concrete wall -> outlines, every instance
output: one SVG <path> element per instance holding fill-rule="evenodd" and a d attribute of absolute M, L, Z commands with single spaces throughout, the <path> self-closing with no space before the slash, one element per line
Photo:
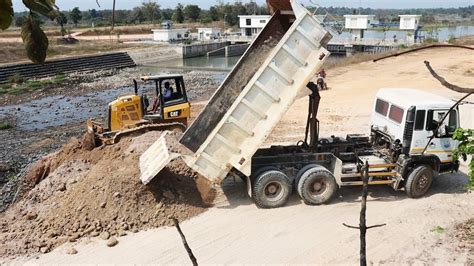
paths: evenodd
<path fill-rule="evenodd" d="M 182 47 L 182 52 L 183 58 L 188 58 L 202 56 L 206 56 L 208 52 L 216 50 L 220 48 L 222 48 L 229 45 L 231 43 L 229 42 L 212 42 L 214 43 L 198 44 L 186 45 Z"/>
<path fill-rule="evenodd" d="M 238 56 L 243 55 L 245 51 L 246 51 L 250 44 L 237 44 L 239 45 L 234 45 L 228 46 L 226 47 L 226 51 L 225 56 Z"/>
<path fill-rule="evenodd" d="M 135 49 L 127 51 L 130 57 L 134 60 L 136 64 L 141 65 L 152 65 L 157 62 L 183 58 L 181 46 L 168 46 L 170 47 L 162 46 L 158 46 L 156 47 L 147 48 L 139 49 Z"/>

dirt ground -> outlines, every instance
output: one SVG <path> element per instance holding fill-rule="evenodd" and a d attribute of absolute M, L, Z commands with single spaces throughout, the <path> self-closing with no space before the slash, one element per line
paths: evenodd
<path fill-rule="evenodd" d="M 342 223 L 357 225 L 360 206 L 360 188 L 354 187 L 341 189 L 338 197 L 329 204 L 315 207 L 304 205 L 294 194 L 287 207 L 265 210 L 257 208 L 246 194 L 244 185 L 238 180 L 227 179 L 219 192 L 214 207 L 200 215 L 182 223 L 182 228 L 199 263 L 297 263 L 354 264 L 358 262 L 359 242 L 358 231 L 344 227 Z M 463 172 L 436 177 L 429 193 L 421 199 L 408 199 L 402 190 L 397 192 L 386 186 L 375 186 L 370 188 L 367 217 L 369 224 L 387 223 L 385 227 L 369 230 L 367 238 L 368 263 L 387 264 L 472 264 L 472 241 L 462 240 L 466 222 L 474 217 L 474 193 L 466 193 L 464 188 L 468 178 Z M 423 60 L 429 60 L 434 68 L 449 81 L 461 86 L 472 87 L 474 67 L 474 55 L 471 51 L 456 49 L 433 49 L 373 63 L 367 62 L 331 70 L 327 80 L 331 90 L 323 91 L 319 115 L 322 136 L 352 133 L 367 133 L 369 129 L 370 115 L 375 94 L 381 87 L 410 87 L 428 91 L 458 100 L 462 95 L 447 90 L 431 77 L 423 64 Z M 47 254 L 16 258 L 14 262 L 33 264 L 42 263 L 190 263 L 175 227 L 162 227 L 120 237 L 120 244 L 110 249 L 100 238 L 84 238 L 80 241 L 63 245 Z M 296 102 L 268 139 L 267 143 L 293 143 L 303 137 L 307 105 L 307 98 Z M 474 97 L 466 99 L 472 103 L 461 105 L 461 126 L 474 128 Z M 78 253 L 74 255 L 68 254 L 72 246 Z M 461 170 L 466 171 L 465 163 Z"/>

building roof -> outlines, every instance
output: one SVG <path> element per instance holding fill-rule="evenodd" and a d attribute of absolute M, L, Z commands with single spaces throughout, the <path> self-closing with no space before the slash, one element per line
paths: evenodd
<path fill-rule="evenodd" d="M 162 32 L 177 31 L 189 31 L 189 29 L 185 28 L 173 28 L 171 29 L 153 29 L 150 31 L 155 32 Z"/>
<path fill-rule="evenodd" d="M 344 17 L 357 18 L 364 18 L 375 17 L 375 15 L 344 15 Z"/>
<path fill-rule="evenodd" d="M 423 15 L 399 15 L 399 17 L 410 18 L 418 18 L 422 16 Z"/>
<path fill-rule="evenodd" d="M 397 106 L 407 109 L 413 106 L 417 106 L 417 108 L 449 108 L 455 103 L 454 101 L 441 96 L 424 91 L 406 88 L 384 88 L 379 90 L 376 97 L 390 102 Z"/>
<path fill-rule="evenodd" d="M 269 18 L 272 16 L 270 15 L 238 15 L 238 17 L 242 17 L 253 18 Z"/>

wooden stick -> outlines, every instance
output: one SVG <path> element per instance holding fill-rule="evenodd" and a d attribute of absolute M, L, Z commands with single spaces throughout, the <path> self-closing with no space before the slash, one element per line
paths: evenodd
<path fill-rule="evenodd" d="M 405 54 L 414 52 L 425 49 L 438 48 L 459 48 L 463 49 L 474 50 L 474 48 L 466 46 L 460 45 L 456 45 L 438 44 L 435 44 L 431 45 L 420 47 L 405 51 L 394 54 L 381 57 L 373 60 L 373 62 L 377 62 L 377 61 L 392 57 L 394 57 Z"/>
<path fill-rule="evenodd" d="M 424 61 L 425 64 L 429 71 L 435 79 L 436 79 L 444 86 L 451 90 L 462 93 L 467 93 L 471 94 L 474 93 L 474 88 L 468 88 L 460 87 L 456 85 L 452 84 L 448 82 L 442 77 L 438 75 L 430 65 L 429 61 Z"/>
<path fill-rule="evenodd" d="M 173 220 L 177 229 L 179 234 L 180 234 L 182 241 L 183 244 L 193 265 L 195 266 L 199 265 L 198 264 L 197 260 L 193 254 L 191 249 L 188 244 L 184 234 L 183 233 L 179 225 L 179 221 L 175 218 L 173 218 Z"/>

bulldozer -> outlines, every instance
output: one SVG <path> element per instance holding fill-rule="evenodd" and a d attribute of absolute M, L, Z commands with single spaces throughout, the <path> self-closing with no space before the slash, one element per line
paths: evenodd
<path fill-rule="evenodd" d="M 105 124 L 91 118 L 87 122 L 87 132 L 93 142 L 93 146 L 108 145 L 116 143 L 125 136 L 138 135 L 148 131 L 161 131 L 166 130 L 183 132 L 186 129 L 188 120 L 190 116 L 190 104 L 188 100 L 183 76 L 180 74 L 167 74 L 163 75 L 143 76 L 140 78 L 143 83 L 152 83 L 154 86 L 154 93 L 155 95 L 151 101 L 145 93 L 139 94 L 139 87 L 138 83 L 134 78 L 134 94 L 123 95 L 108 104 L 108 110 L 105 119 Z"/>

